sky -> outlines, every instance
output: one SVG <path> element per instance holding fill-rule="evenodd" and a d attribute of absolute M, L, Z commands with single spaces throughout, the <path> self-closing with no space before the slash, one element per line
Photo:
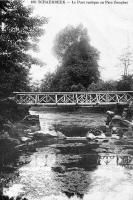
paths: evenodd
<path fill-rule="evenodd" d="M 109 4 L 106 2 L 111 2 L 111 0 L 105 1 L 103 5 L 99 4 L 98 5 L 90 4 L 85 4 L 77 3 L 75 0 L 76 4 L 71 4 L 72 0 L 69 0 L 70 3 L 62 4 L 49 4 L 43 3 L 43 0 L 39 4 L 38 0 L 34 4 L 27 1 L 34 7 L 34 15 L 43 16 L 49 18 L 49 22 L 44 26 L 45 30 L 45 34 L 40 38 L 39 46 L 40 52 L 33 55 L 39 58 L 47 64 L 41 68 L 37 66 L 32 66 L 31 71 L 31 76 L 33 79 L 33 81 L 38 81 L 42 79 L 47 72 L 51 72 L 55 71 L 58 61 L 54 55 L 52 49 L 54 41 L 56 34 L 68 25 L 76 26 L 82 23 L 84 27 L 87 27 L 89 38 L 90 36 L 91 45 L 95 47 L 100 53 L 99 68 L 102 80 L 118 80 L 121 76 L 123 72 L 123 66 L 120 65 L 119 57 L 124 52 L 128 45 L 131 51 L 133 50 L 133 0 L 123 1 L 128 3 L 126 4 Z M 133 72 L 133 65 L 131 65 L 129 69 L 130 72 Z M 117 0 L 117 2 L 124 2 L 121 0 Z M 97 0 L 98 3 L 103 0 Z M 85 0 L 89 2 L 92 0 Z"/>

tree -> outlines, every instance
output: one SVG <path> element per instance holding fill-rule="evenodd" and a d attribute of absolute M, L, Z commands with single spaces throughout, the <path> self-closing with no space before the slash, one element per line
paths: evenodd
<path fill-rule="evenodd" d="M 121 63 L 124 68 L 124 73 L 123 74 L 124 76 L 128 76 L 129 65 L 130 66 L 132 64 L 133 60 L 133 55 L 129 48 L 129 47 L 125 49 L 124 48 L 124 53 L 119 57 L 121 58 L 119 58 Z"/>
<path fill-rule="evenodd" d="M 60 32 L 59 33 L 56 37 L 54 47 L 54 52 L 57 57 L 59 60 L 60 65 L 57 69 L 57 70 L 53 79 L 53 84 L 55 92 L 56 91 L 71 91 L 72 85 L 77 85 L 81 84 L 84 88 L 88 88 L 89 84 L 90 84 L 94 81 L 96 83 L 99 78 L 99 72 L 98 67 L 99 53 L 95 48 L 90 45 L 90 42 L 87 31 L 82 25 L 80 25 L 76 27 L 76 28 L 72 26 L 68 26 Z"/>
<path fill-rule="evenodd" d="M 44 78 L 41 82 L 40 90 L 44 92 L 48 92 L 53 91 L 52 88 L 53 88 L 52 84 L 53 84 L 54 73 L 47 73 Z"/>
<path fill-rule="evenodd" d="M 132 66 L 133 60 L 133 55 L 131 49 L 130 51 L 130 47 L 127 47 L 127 48 L 123 50 L 123 52 L 119 58 L 120 62 L 120 65 L 124 68 L 123 73 L 123 75 L 122 75 L 120 80 L 117 83 L 117 90 L 124 91 L 129 91 L 133 90 L 133 75 L 129 73 L 130 69 L 131 64 Z"/>
<path fill-rule="evenodd" d="M 123 75 L 120 81 L 118 81 L 117 86 L 117 90 L 124 91 L 132 91 L 133 89 L 133 75 Z"/>
<path fill-rule="evenodd" d="M 87 33 L 87 29 L 83 28 L 84 27 L 80 24 L 79 26 L 75 27 L 74 27 L 70 25 L 69 25 L 58 33 L 55 38 L 53 50 L 56 57 L 60 60 L 62 60 L 64 57 L 66 53 L 66 52 L 70 46 L 72 46 L 75 42 L 80 41 L 84 38 L 85 39 L 89 42 L 89 38 Z"/>
<path fill-rule="evenodd" d="M 96 84 L 93 82 L 89 85 L 88 90 L 89 91 L 116 91 L 117 90 L 116 86 L 117 88 L 117 82 L 115 81 L 111 81 L 113 80 L 107 81 L 99 80 Z"/>
<path fill-rule="evenodd" d="M 6 0 L 1 0 L 0 3 L 0 12 L 5 11 L 6 11 L 9 3 L 9 0 L 4 1 Z"/>
<path fill-rule="evenodd" d="M 14 1 L 0 1 L 0 25 L 1 23 L 0 30 L 0 85 L 1 95 L 5 95 L 5 94 L 9 95 L 13 91 L 25 91 L 29 89 L 28 87 L 29 81 L 28 75 L 29 69 L 32 64 L 41 65 L 43 64 L 40 61 L 28 54 L 28 51 L 31 50 L 37 51 L 38 49 L 37 43 L 39 39 L 38 39 L 44 32 L 42 25 L 43 25 L 47 22 L 46 18 L 42 18 L 36 17 L 31 16 L 32 12 L 33 11 L 31 7 L 25 7 L 22 1 L 12 0 Z"/>
<path fill-rule="evenodd" d="M 30 85 L 30 90 L 33 92 L 39 92 L 40 90 L 40 83 L 41 85 L 40 81 L 33 81 L 35 82 L 31 82 Z"/>

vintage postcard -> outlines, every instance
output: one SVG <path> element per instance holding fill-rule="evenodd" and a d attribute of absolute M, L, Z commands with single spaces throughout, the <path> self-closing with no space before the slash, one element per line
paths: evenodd
<path fill-rule="evenodd" d="M 133 87 L 133 0 L 0 0 L 0 199 L 19 200 L 128 200 L 133 199 Z"/>

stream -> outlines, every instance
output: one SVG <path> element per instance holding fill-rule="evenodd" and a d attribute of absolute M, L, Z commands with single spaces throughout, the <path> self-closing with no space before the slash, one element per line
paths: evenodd
<path fill-rule="evenodd" d="M 76 140 L 58 140 L 45 142 L 41 142 L 35 146 L 34 150 L 30 152 L 22 152 L 19 157 L 15 161 L 18 167 L 16 169 L 13 173 L 17 174 L 9 179 L 6 186 L 3 190 L 4 194 L 11 197 L 20 196 L 27 198 L 29 200 L 81 200 L 79 199 L 88 200 L 133 200 L 133 194 L 133 138 L 117 140 L 119 139 L 112 139 L 93 141 L 88 141 L 83 139 L 91 129 L 97 131 L 97 127 L 104 126 L 106 116 L 102 114 L 96 113 L 67 112 L 31 111 L 31 114 L 35 114 L 39 115 L 41 128 L 41 132 L 44 134 L 51 134 L 58 131 L 68 137 L 80 137 Z M 22 162 L 26 164 L 21 165 Z"/>

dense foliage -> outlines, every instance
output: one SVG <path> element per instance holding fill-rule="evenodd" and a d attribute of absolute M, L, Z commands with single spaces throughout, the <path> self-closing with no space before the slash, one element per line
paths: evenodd
<path fill-rule="evenodd" d="M 117 86 L 117 90 L 124 91 L 131 91 L 132 90 L 133 92 L 133 75 L 123 75 L 121 79 L 120 80 L 119 82 L 118 80 Z"/>
<path fill-rule="evenodd" d="M 59 65 L 57 68 L 56 72 L 52 74 L 48 74 L 45 79 L 45 80 L 42 81 L 42 86 L 41 84 L 42 91 L 71 91 L 76 90 L 87 89 L 89 85 L 93 82 L 97 82 L 99 78 L 98 62 L 99 56 L 99 52 L 92 46 L 91 46 L 87 31 L 82 25 L 80 25 L 76 27 L 76 28 L 72 26 L 68 26 L 62 30 L 62 31 L 57 34 L 54 45 L 54 52 L 57 57 L 59 61 Z"/>
<path fill-rule="evenodd" d="M 41 65 L 42 63 L 28 54 L 28 51 L 31 50 L 37 51 L 38 49 L 37 45 L 38 39 L 44 32 L 42 25 L 46 23 L 46 18 L 40 18 L 31 16 L 32 12 L 32 8 L 26 7 L 24 6 L 22 1 L 12 0 L 14 1 L 0 1 L 0 92 L 0 96 L 8 95 L 13 91 L 24 91 L 29 90 L 28 84 L 29 84 L 28 72 L 32 64 Z"/>
<path fill-rule="evenodd" d="M 93 83 L 89 85 L 88 90 L 89 91 L 116 91 L 117 89 L 117 83 L 118 85 L 117 81 L 107 81 L 99 80 L 95 85 L 94 81 Z"/>
<path fill-rule="evenodd" d="M 80 84 L 75 85 L 72 85 L 71 90 L 72 91 L 133 91 L 133 75 L 128 75 L 126 76 L 122 76 L 120 80 L 116 81 L 110 80 L 112 81 L 105 81 L 101 80 L 97 81 L 97 83 L 92 82 L 89 86 L 88 88 L 83 87 L 83 85 L 79 83 Z M 40 90 L 43 91 L 54 91 L 51 89 L 55 86 L 51 85 L 53 84 L 54 76 L 54 74 L 53 73 L 49 73 L 44 77 L 46 78 L 42 81 L 43 85 L 42 83 Z M 33 91 L 38 91 L 39 91 L 39 87 L 38 90 L 37 89 Z"/>
<path fill-rule="evenodd" d="M 123 75 L 120 80 L 116 81 L 105 81 L 99 80 L 95 85 L 94 81 L 93 83 L 89 85 L 88 90 L 89 91 L 118 91 L 116 90 L 121 91 L 133 91 L 133 75 Z"/>

